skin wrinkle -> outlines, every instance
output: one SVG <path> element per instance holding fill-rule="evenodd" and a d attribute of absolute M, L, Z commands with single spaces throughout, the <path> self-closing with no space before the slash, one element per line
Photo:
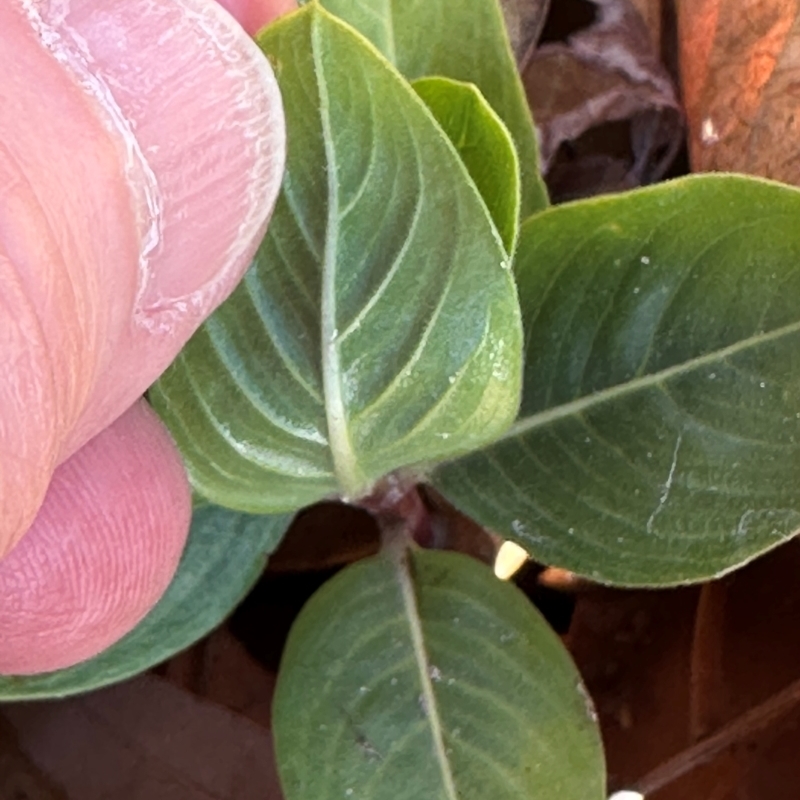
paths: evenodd
<path fill-rule="evenodd" d="M 181 461 L 166 430 L 146 403 L 141 401 L 56 471 L 44 504 L 31 530 L 0 567 L 0 597 L 16 596 L 16 603 L 0 605 L 0 629 L 4 645 L 0 655 L 0 673 L 22 674 L 60 668 L 102 650 L 118 638 L 118 629 L 131 629 L 166 590 L 182 552 L 184 538 L 173 531 L 187 529 L 191 513 L 191 495 Z M 46 663 L 40 653 L 14 644 L 41 637 L 48 641 Z M 143 559 L 136 544 L 143 529 L 148 531 L 149 557 Z"/>
<path fill-rule="evenodd" d="M 0 214 L 0 238 L 30 307 L 41 322 L 42 348 L 34 361 L 19 357 L 18 374 L 27 373 L 27 381 L 43 381 L 45 371 L 52 371 L 54 406 L 42 412 L 56 421 L 43 459 L 27 458 L 16 481 L 43 489 L 35 494 L 40 503 L 54 465 L 50 447 L 56 446 L 56 460 L 63 460 L 63 441 L 84 405 L 101 354 L 99 344 L 107 341 L 124 325 L 126 298 L 123 290 L 125 271 L 107 255 L 113 251 L 124 263 L 125 253 L 134 254 L 138 247 L 131 222 L 131 203 L 121 175 L 116 147 L 82 91 L 44 48 L 14 2 L 0 4 L 0 29 L 3 33 L 0 67 L 4 77 L 0 87 L 0 138 L 3 148 L 0 170 L 4 176 Z M 40 451 L 40 416 L 30 412 L 35 403 L 28 402 L 2 406 L 4 421 L 29 454 Z M 11 529 L 4 513 L 0 539 L 0 556 L 24 533 L 26 527 Z M 0 487 L 0 507 L 8 509 L 14 496 L 6 475 Z M 37 75 L 37 92 L 30 92 L 31 75 Z M 37 509 L 34 504 L 21 517 L 28 520 Z M 102 284 L 106 288 L 103 297 L 97 290 Z"/>
<path fill-rule="evenodd" d="M 276 197 L 283 165 L 282 111 L 277 87 L 266 60 L 250 40 L 240 41 L 241 34 L 210 0 L 176 0 L 155 5 L 144 18 L 129 0 L 72 0 L 64 26 L 91 51 L 93 66 L 113 94 L 113 104 L 131 129 L 120 134 L 126 142 L 133 138 L 146 163 L 135 161 L 133 178 L 151 171 L 156 181 L 151 190 L 157 194 L 159 243 L 138 265 L 132 325 L 124 326 L 103 363 L 88 405 L 66 448 L 70 453 L 111 421 L 154 381 L 209 313 L 228 295 L 246 269 L 263 234 L 267 217 Z M 193 36 L 202 59 L 185 44 Z M 128 68 L 121 74 L 117 65 L 124 54 Z M 125 38 L 105 34 L 122 26 Z M 139 196 L 138 215 L 150 215 Z M 169 117 L 157 111 L 166 108 L 181 110 Z M 132 361 L 140 368 L 134 374 L 129 366 Z M 214 226 L 199 222 L 214 218 Z M 205 9 L 201 26 L 196 18 Z"/>
<path fill-rule="evenodd" d="M 146 328 L 137 317 L 142 221 L 141 177 L 129 172 L 123 132 L 109 123 L 102 97 L 64 55 L 68 29 L 48 28 L 47 6 L 23 0 L 0 2 L 0 262 L 0 444 L 0 674 L 32 674 L 69 666 L 97 654 L 133 628 L 160 598 L 174 575 L 188 532 L 192 501 L 182 461 L 167 431 L 139 395 L 168 364 L 198 325 L 234 289 L 261 239 L 279 189 L 285 154 L 283 114 L 277 87 L 266 59 L 236 24 L 210 0 L 71 0 L 75 16 L 53 21 L 54 26 L 80 23 L 83 39 L 96 47 L 98 69 L 119 94 L 128 92 L 129 109 L 150 150 L 172 153 L 163 163 L 154 158 L 159 186 L 178 188 L 165 205 L 165 230 L 175 230 L 174 243 L 192 239 L 193 253 L 155 250 L 147 288 L 160 327 Z M 166 20 L 185 34 L 157 49 L 136 46 Z M 146 85 L 148 71 L 162 90 L 155 103 Z M 111 22 L 124 34 L 112 42 L 102 39 Z M 261 11 L 286 5 L 261 2 Z M 214 115 L 201 103 L 214 101 Z"/>
<path fill-rule="evenodd" d="M 82 407 L 93 377 L 90 370 L 92 361 L 86 354 L 94 349 L 84 329 L 88 315 L 78 306 L 79 300 L 73 278 L 56 243 L 55 232 L 47 219 L 44 207 L 35 193 L 35 189 L 5 146 L 0 141 L 0 183 L 4 185 L 2 209 L 0 213 L 0 238 L 11 251 L 8 260 L 17 266 L 16 275 L 25 286 L 29 296 L 44 292 L 43 299 L 35 310 L 41 330 L 51 330 L 49 347 L 68 354 L 60 365 L 57 359 L 48 358 L 51 380 L 57 393 L 56 424 L 63 431 L 73 425 Z M 16 233 L 34 229 L 38 232 L 35 238 Z M 66 325 L 61 321 L 70 318 L 76 320 L 79 327 Z M 3 169 L 3 155 L 7 158 L 7 169 Z M 31 280 L 47 274 L 47 280 Z M 10 189 L 17 190 L 9 197 Z"/>
<path fill-rule="evenodd" d="M 0 407 L 5 411 L 0 417 L 0 432 L 3 444 L 3 457 L 0 461 L 0 490 L 16 500 L 0 505 L 0 530 L 10 531 L 9 538 L 14 544 L 32 522 L 37 508 L 42 502 L 50 473 L 55 465 L 57 449 L 54 392 L 48 369 L 29 371 L 29 363 L 42 364 L 48 357 L 41 330 L 13 267 L 4 252 L 0 241 L 0 339 L 4 344 L 0 365 L 4 376 L 0 386 Z M 36 435 L 37 449 L 33 452 L 28 436 L 15 424 L 16 418 L 30 408 L 38 409 L 38 413 L 29 415 L 29 427 Z M 46 465 L 44 470 L 39 469 L 40 464 Z"/>

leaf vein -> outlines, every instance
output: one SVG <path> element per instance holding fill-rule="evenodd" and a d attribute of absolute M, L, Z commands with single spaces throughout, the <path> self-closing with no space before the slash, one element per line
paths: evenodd
<path fill-rule="evenodd" d="M 343 343 L 353 332 L 359 328 L 366 317 L 382 298 L 397 275 L 404 263 L 405 258 L 412 244 L 413 240 L 423 207 L 423 193 L 420 189 L 417 195 L 414 211 L 403 245 L 393 261 L 386 274 L 373 294 L 346 328 L 339 336 L 339 344 Z"/>
<path fill-rule="evenodd" d="M 661 383 L 713 364 L 744 351 L 800 332 L 800 320 L 780 327 L 772 331 L 755 335 L 727 346 L 693 358 L 689 360 L 599 391 L 558 406 L 541 411 L 520 419 L 502 436 L 497 439 L 494 444 L 523 435 L 523 434 L 584 411 L 644 389 L 656 387 Z"/>

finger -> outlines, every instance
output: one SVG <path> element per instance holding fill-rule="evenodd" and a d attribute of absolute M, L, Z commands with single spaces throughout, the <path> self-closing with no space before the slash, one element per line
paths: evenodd
<path fill-rule="evenodd" d="M 92 70 L 102 80 L 113 100 L 121 139 L 128 144 L 132 166 L 128 176 L 136 198 L 143 247 L 139 264 L 126 265 L 138 275 L 134 307 L 100 367 L 100 375 L 67 450 L 71 451 L 128 407 L 165 369 L 198 326 L 238 283 L 261 240 L 280 186 L 284 160 L 284 123 L 279 91 L 267 59 L 239 26 L 214 0 L 172 0 L 155 4 L 148 0 L 73 0 L 59 19 L 59 30 L 68 31 L 91 56 Z"/>
<path fill-rule="evenodd" d="M 2 309 L 0 348 L 0 451 L 0 558 L 21 537 L 37 510 L 52 472 L 61 455 L 62 442 L 81 415 L 110 335 L 109 323 L 120 318 L 132 306 L 136 277 L 118 266 L 137 258 L 138 246 L 129 190 L 121 172 L 120 153 L 85 92 L 43 46 L 41 36 L 15 0 L 0 3 L 0 94 L 0 218 L 0 302 Z"/>
<path fill-rule="evenodd" d="M 244 32 L 213 0 L 75 0 L 70 4 L 36 4 L 12 0 L 0 4 L 0 105 L 14 112 L 0 115 L 0 306 L 6 315 L 0 326 L 0 366 L 9 377 L 0 389 L 0 558 L 19 540 L 38 509 L 53 468 L 122 413 L 165 368 L 198 325 L 237 283 L 260 239 L 279 185 L 283 162 L 283 118 L 277 89 L 267 62 Z"/>
<path fill-rule="evenodd" d="M 296 0 L 218 0 L 238 21 L 250 35 L 255 35 L 258 31 L 276 18 L 297 8 Z"/>
<path fill-rule="evenodd" d="M 4 377 L 0 382 L 0 440 L 2 444 L 2 457 L 0 461 L 0 497 L 10 498 L 0 506 L 0 537 L 0 555 L 17 541 L 19 537 L 29 526 L 44 496 L 58 453 L 57 404 L 54 395 L 54 381 L 48 367 L 49 360 L 48 347 L 36 314 L 13 265 L 0 242 L 0 340 L 4 345 L 0 353 L 0 372 Z"/>
<path fill-rule="evenodd" d="M 165 428 L 144 401 L 139 402 L 56 470 L 43 505 L 30 531 L 0 566 L 0 674 L 31 674 L 69 666 L 97 654 L 134 627 L 161 597 L 174 574 L 187 536 L 191 513 L 191 497 L 181 460 Z"/>

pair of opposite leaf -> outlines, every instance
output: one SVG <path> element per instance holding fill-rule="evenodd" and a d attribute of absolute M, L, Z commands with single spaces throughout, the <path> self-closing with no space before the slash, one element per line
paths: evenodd
<path fill-rule="evenodd" d="M 0 119 L 0 303 L 0 353 L 4 366 L 0 394 L 0 643 L 0 673 L 27 673 L 55 669 L 94 655 L 135 625 L 163 593 L 173 575 L 185 541 L 191 514 L 190 492 L 179 456 L 161 422 L 138 398 L 171 361 L 187 339 L 239 281 L 261 239 L 280 184 L 284 160 L 284 125 L 280 96 L 268 62 L 234 19 L 211 0 L 169 0 L 159 3 L 74 0 L 68 6 L 13 0 L 0 6 L 3 115 Z M 251 29 L 284 8 L 278 3 L 238 3 Z"/>
<path fill-rule="evenodd" d="M 257 513 L 288 512 L 335 493 L 355 498 L 388 472 L 400 469 L 432 482 L 463 510 L 540 558 L 602 581 L 632 585 L 665 585 L 704 579 L 735 568 L 794 534 L 799 526 L 797 447 L 800 436 L 794 374 L 796 235 L 789 223 L 799 210 L 797 191 L 737 176 L 700 176 L 647 190 L 544 210 L 522 159 L 521 210 L 525 218 L 512 260 L 525 330 L 522 406 L 513 427 L 522 361 L 516 289 L 507 268 L 517 229 L 514 144 L 521 153 L 534 128 L 516 125 L 522 93 L 499 94 L 495 86 L 519 86 L 512 62 L 487 78 L 485 62 L 503 64 L 503 51 L 479 63 L 462 52 L 491 40 L 491 3 L 476 3 L 469 9 L 484 29 L 448 39 L 446 4 L 426 4 L 415 29 L 404 6 L 369 15 L 361 3 L 326 0 L 267 29 L 259 41 L 278 70 L 291 141 L 286 178 L 270 229 L 242 286 L 200 331 L 156 386 L 151 397 L 180 445 L 194 483 L 213 503 Z M 382 55 L 321 7 L 329 8 L 372 40 Z M 450 79 L 470 79 L 495 100 L 491 109 L 477 91 Z M 448 78 L 423 78 L 434 69 Z"/>
<path fill-rule="evenodd" d="M 789 253 L 777 253 L 776 242 L 789 242 L 784 250 L 791 250 L 791 240 L 780 220 L 794 209 L 795 199 L 793 192 L 733 179 L 718 179 L 668 187 L 636 197 L 596 201 L 585 206 L 586 212 L 567 208 L 537 216 L 527 223 L 517 267 L 522 293 L 523 315 L 528 331 L 523 417 L 496 448 L 434 471 L 433 480 L 476 517 L 518 540 L 548 560 L 564 563 L 596 577 L 625 582 L 671 582 L 708 575 L 728 568 L 779 542 L 796 528 L 791 470 L 784 469 L 793 444 L 791 394 L 777 382 L 757 379 L 755 371 L 727 370 L 725 383 L 714 384 L 729 400 L 732 386 L 736 387 L 741 410 L 763 414 L 767 402 L 768 420 L 783 420 L 778 433 L 762 441 L 699 423 L 686 406 L 670 406 L 671 398 L 661 389 L 665 380 L 689 378 L 713 380 L 722 373 L 712 367 L 718 362 L 726 368 L 731 356 L 754 357 L 764 352 L 763 346 L 777 344 L 790 345 L 794 322 L 789 311 L 778 304 L 776 298 L 792 296 L 779 290 L 792 280 Z M 215 432 L 245 455 L 261 469 L 274 473 L 287 472 L 311 489 L 294 492 L 272 479 L 287 506 L 295 507 L 339 488 L 327 443 L 328 410 L 318 400 L 324 383 L 317 362 L 320 321 L 313 299 L 304 309 L 293 286 L 281 286 L 281 270 L 261 270 L 276 279 L 266 292 L 256 269 L 246 291 L 254 310 L 255 324 L 245 331 L 248 336 L 259 335 L 259 326 L 271 325 L 261 350 L 276 351 L 276 360 L 289 367 L 290 375 L 286 397 L 269 398 L 262 404 L 264 388 L 257 381 L 247 384 L 249 362 L 228 346 L 235 330 L 220 313 L 207 330 L 226 346 L 210 348 L 212 369 L 219 355 L 233 362 L 239 380 L 230 387 L 222 386 L 220 396 L 226 404 L 231 397 L 243 394 L 242 389 L 255 389 L 247 396 L 258 413 L 250 421 L 261 428 L 265 406 L 271 413 L 288 436 L 274 448 L 260 448 L 247 429 L 247 414 L 233 414 L 235 426 L 244 425 L 244 436 L 233 435 L 225 419 L 216 419 Z M 306 140 L 308 158 L 298 164 L 295 181 L 287 180 L 284 202 L 289 206 L 300 196 L 302 214 L 297 214 L 297 207 L 277 212 L 275 236 L 268 237 L 265 247 L 280 249 L 293 238 L 311 251 L 320 244 L 320 232 L 326 230 L 307 210 L 319 212 L 327 220 L 325 209 L 314 208 L 314 195 L 321 186 L 319 175 L 303 174 L 303 163 L 314 164 L 314 148 L 320 141 L 312 133 Z M 632 414 L 615 400 L 626 399 L 635 403 L 644 397 L 640 390 L 657 390 L 655 414 L 637 419 L 641 427 L 625 427 L 625 416 Z M 409 302 L 415 295 L 401 292 L 405 304 L 423 309 L 417 332 L 424 330 L 425 314 L 431 317 L 431 298 L 441 298 L 441 285 L 424 294 L 427 277 L 421 276 L 418 284 L 403 284 L 402 289 L 417 289 L 416 303 Z M 651 312 L 652 303 L 673 296 L 681 296 L 684 323 L 659 327 L 661 319 Z M 407 441 L 393 453 L 390 446 L 375 455 L 369 470 L 377 475 L 408 459 Z M 598 431 L 580 433 L 586 422 L 584 411 L 609 411 L 611 424 L 619 429 L 610 437 Z M 637 343 L 648 342 L 647 331 L 639 323 L 651 319 L 650 338 L 664 343 L 667 349 L 649 364 L 644 360 L 636 361 Z M 580 363 L 569 356 L 576 349 L 593 357 L 583 363 L 592 367 L 587 383 L 572 381 L 570 364 Z M 731 234 L 742 230 L 750 208 L 759 212 L 758 241 L 748 242 L 746 231 L 731 245 Z M 684 248 L 679 253 L 663 246 L 674 239 L 668 224 L 660 225 L 660 215 L 667 215 L 670 222 L 682 225 Z M 627 470 L 623 481 L 608 480 L 586 481 L 586 475 L 600 475 L 608 467 Z M 507 101 L 502 89 L 510 81 L 494 81 L 484 76 L 479 82 L 485 91 Z M 530 436 L 538 447 L 542 435 L 551 451 L 549 457 L 525 461 L 531 449 Z M 460 385 L 458 369 L 450 371 L 440 361 L 431 372 L 447 379 L 447 386 Z M 421 66 L 442 66 L 436 48 L 426 41 Z M 297 312 L 293 329 L 291 314 L 282 314 L 281 291 L 289 288 L 296 305 L 287 309 Z M 528 212 L 534 209 L 536 192 L 523 180 L 523 209 Z M 497 105 L 509 127 L 515 130 L 515 141 L 521 152 L 519 128 L 514 128 L 515 115 L 501 104 Z M 364 430 L 361 437 L 367 442 L 388 416 L 377 416 Z M 439 458 L 443 452 L 469 449 L 477 440 L 459 444 L 457 438 L 432 457 Z M 555 426 L 578 425 L 574 448 Z M 751 296 L 736 289 L 749 274 L 760 291 Z M 306 269 L 294 270 L 293 277 L 311 275 L 320 269 L 312 254 Z M 353 239 L 358 242 L 370 241 L 378 250 L 385 241 L 377 241 L 373 225 L 369 232 Z M 411 430 L 420 418 L 419 406 L 399 422 Z M 703 227 L 701 212 L 717 203 L 717 216 Z M 736 272 L 726 291 L 724 264 L 736 263 Z M 605 319 L 608 336 L 596 346 L 597 323 Z M 340 345 L 338 322 L 328 319 L 329 335 Z M 227 457 L 216 451 L 208 462 L 224 469 Z M 618 354 L 634 356 L 633 360 L 618 359 L 620 369 L 604 369 Z M 297 393 L 290 385 L 299 375 L 309 397 Z M 454 432 L 438 428 L 422 432 L 438 434 L 444 444 Z M 495 213 L 494 246 L 499 238 L 508 244 Z M 483 208 L 479 215 L 483 232 L 493 231 Z M 712 323 L 702 335 L 690 335 L 702 320 Z M 756 391 L 745 397 L 741 390 L 742 375 Z M 191 407 L 196 384 L 190 384 L 190 390 L 180 403 Z M 270 372 L 280 395 L 281 365 Z M 405 239 L 401 234 L 394 242 L 394 252 L 402 254 Z M 711 520 L 698 518 L 698 512 L 708 511 L 708 498 L 712 497 Z M 597 285 L 602 291 L 594 292 L 593 280 L 609 276 L 609 285 Z M 418 437 L 424 456 L 431 456 L 425 435 Z M 496 429 L 477 434 L 486 441 L 503 426 L 495 421 Z M 350 363 L 358 377 L 359 355 L 357 347 Z M 622 559 L 606 558 L 615 548 L 629 555 Z M 745 308 L 736 309 L 737 297 L 755 301 Z M 674 506 L 681 493 L 696 504 Z M 617 513 L 620 497 L 630 501 L 623 514 Z M 600 257 L 586 257 L 597 249 L 598 242 L 606 245 Z M 509 476 L 509 464 L 521 467 L 520 477 Z M 263 482 L 257 475 L 249 489 L 262 490 Z M 699 280 L 701 287 L 693 297 L 686 289 Z M 192 465 L 192 441 L 182 443 Z M 301 405 L 300 425 L 293 425 L 296 406 Z M 586 321 L 572 330 L 564 325 L 571 320 Z M 597 445 L 589 456 L 579 450 L 584 445 Z M 753 466 L 745 472 L 731 472 L 749 461 Z M 568 287 L 577 280 L 581 291 L 571 294 Z M 602 301 L 594 310 L 585 304 L 594 298 Z M 492 206 L 487 190 L 481 190 L 486 207 Z M 315 223 L 312 230 L 297 224 L 308 219 Z M 251 356 L 251 341 L 239 352 Z M 438 29 L 426 19 L 425 33 Z M 612 310 L 621 311 L 614 330 Z M 377 340 L 377 350 L 383 354 L 386 334 L 383 341 Z M 309 341 L 313 355 L 303 363 Z M 353 486 L 357 488 L 359 470 L 353 470 Z M 349 299 L 357 309 L 359 298 L 356 292 Z M 591 463 L 593 458 L 603 459 L 599 470 Z M 677 508 L 677 515 L 671 524 L 671 533 L 669 512 Z M 711 260 L 706 256 L 714 246 L 718 254 Z M 390 429 L 384 438 L 391 440 L 398 431 Z M 180 439 L 182 432 L 180 423 L 172 428 Z M 19 565 L 7 574 L 24 574 Z M 386 367 L 390 371 L 398 366 L 397 358 Z M 549 298 L 546 307 L 539 303 L 539 296 Z M 610 484 L 618 489 L 617 497 L 609 493 Z M 477 268 L 478 283 L 482 285 L 482 268 Z M 495 354 L 486 362 L 496 369 Z M 457 173 L 463 178 L 463 166 L 457 162 Z M 432 146 L 443 153 L 441 140 Z M 474 70 L 485 69 L 486 58 Z M 639 282 L 640 276 L 651 282 L 649 286 Z M 405 340 L 396 351 L 402 357 Z M 472 172 L 473 183 L 479 186 L 479 178 Z M 232 304 L 234 317 L 242 310 Z M 783 447 L 785 453 L 776 455 L 774 449 Z M 581 303 L 591 314 L 580 313 Z M 637 272 L 652 263 L 654 269 Z M 348 324 L 360 320 L 357 312 Z M 738 327 L 729 323 L 732 318 L 741 323 Z M 694 537 L 684 535 L 693 530 L 699 533 Z M 79 19 L 92 19 L 92 15 L 82 14 Z M 496 454 L 509 447 L 509 455 Z M 5 470 L 4 480 L 15 473 Z M 230 504 L 243 505 L 240 497 Z M 720 409 L 717 400 L 708 405 Z M 714 268 L 702 271 L 707 262 Z M 715 232 L 728 232 L 720 239 Z M 628 330 L 628 340 L 620 334 Z M 14 593 L 19 587 L 9 583 Z M 700 368 L 711 367 L 701 375 Z M 279 453 L 277 469 L 274 454 Z M 401 380 L 393 386 L 403 388 Z M 762 391 L 769 385 L 773 392 Z M 640 247 L 645 242 L 647 254 Z M 402 103 L 408 103 L 407 92 Z M 451 150 L 449 166 L 453 166 Z"/>

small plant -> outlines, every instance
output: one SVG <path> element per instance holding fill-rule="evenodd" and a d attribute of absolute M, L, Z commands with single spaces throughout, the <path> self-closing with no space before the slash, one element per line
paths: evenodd
<path fill-rule="evenodd" d="M 606 791 L 601 742 L 592 706 L 564 646 L 521 592 L 466 555 L 421 550 L 402 502 L 407 492 L 426 482 L 478 523 L 521 545 L 533 557 L 600 582 L 623 586 L 668 586 L 721 576 L 788 539 L 800 528 L 800 192 L 778 184 L 730 175 L 693 177 L 638 191 L 550 208 L 537 166 L 535 133 L 495 0 L 391 4 L 324 0 L 311 3 L 264 30 L 258 39 L 279 80 L 287 117 L 288 159 L 283 188 L 267 235 L 242 285 L 194 337 L 148 395 L 183 452 L 197 498 L 188 550 L 167 596 L 132 634 L 92 661 L 52 675 L 0 680 L 2 697 L 39 697 L 85 690 L 143 670 L 194 641 L 223 619 L 247 591 L 298 509 L 324 498 L 340 497 L 374 511 L 385 533 L 382 553 L 344 569 L 309 601 L 289 637 L 275 698 L 274 733 L 286 800 L 603 799 Z"/>

